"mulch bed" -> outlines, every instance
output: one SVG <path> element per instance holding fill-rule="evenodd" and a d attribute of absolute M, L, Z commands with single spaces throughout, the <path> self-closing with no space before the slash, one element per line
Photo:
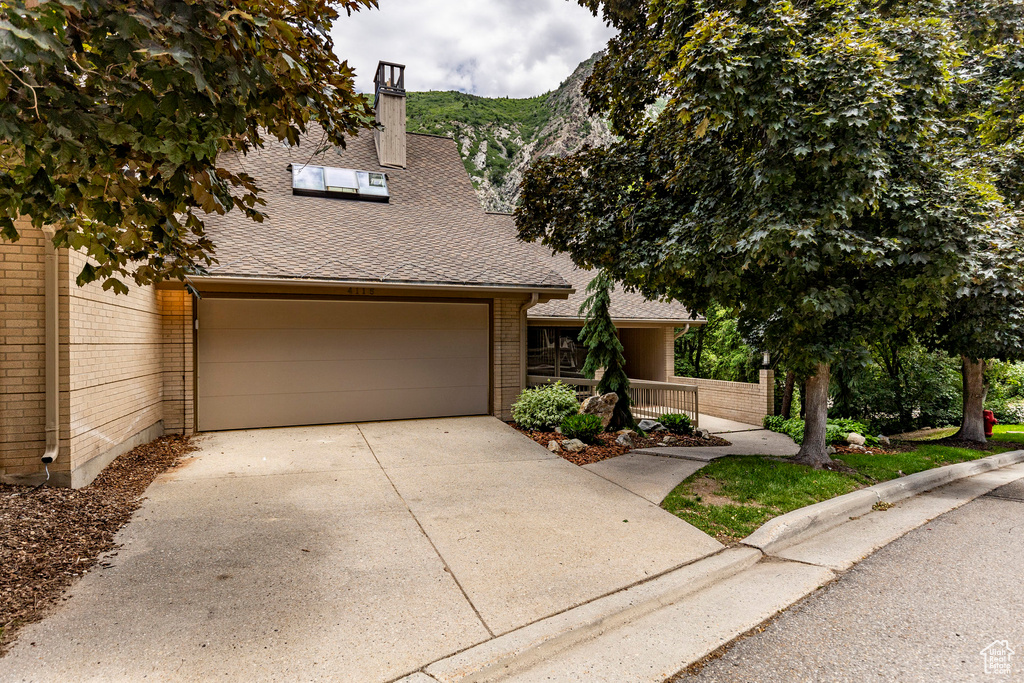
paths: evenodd
<path fill-rule="evenodd" d="M 618 434 L 604 433 L 597 436 L 598 444 L 589 444 L 581 451 L 573 453 L 563 450 L 557 453 L 564 459 L 581 466 L 598 462 L 625 454 L 636 449 L 656 447 L 667 445 L 674 447 L 705 447 L 728 446 L 732 443 L 715 435 L 706 440 L 695 436 L 675 436 L 676 441 L 670 444 L 664 444 L 662 440 L 666 434 L 650 435 L 646 438 L 634 435 L 634 448 L 629 448 L 615 443 Z M 553 431 L 533 431 L 522 428 L 510 421 L 508 424 L 546 448 L 552 440 L 559 441 L 566 440 L 565 436 Z"/>
<path fill-rule="evenodd" d="M 114 537 L 141 505 L 143 493 L 156 476 L 180 463 L 184 456 L 195 450 L 188 437 L 168 436 L 138 447 L 116 458 L 89 486 L 78 489 L 0 485 L 0 655 L 12 644 L 16 632 L 21 626 L 43 618 L 46 609 L 56 603 L 67 588 L 94 565 L 99 555 L 115 548 Z"/>

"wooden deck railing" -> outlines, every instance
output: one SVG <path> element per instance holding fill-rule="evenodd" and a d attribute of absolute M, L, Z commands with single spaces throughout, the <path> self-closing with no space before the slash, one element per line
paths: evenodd
<path fill-rule="evenodd" d="M 630 379 L 630 391 L 631 411 L 636 419 L 656 419 L 661 415 L 667 413 L 679 413 L 688 415 L 695 429 L 699 426 L 699 411 L 698 388 L 691 385 Z M 537 386 L 558 381 L 575 387 L 577 395 L 581 400 L 595 393 L 599 381 L 579 378 L 560 378 L 532 375 L 527 378 L 528 386 Z"/>

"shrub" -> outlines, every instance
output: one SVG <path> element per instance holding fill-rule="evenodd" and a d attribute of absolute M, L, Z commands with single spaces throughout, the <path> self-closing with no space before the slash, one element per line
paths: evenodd
<path fill-rule="evenodd" d="M 1024 403 L 1013 404 L 1005 403 L 993 406 L 993 411 L 997 420 L 1002 424 L 1024 424 Z"/>
<path fill-rule="evenodd" d="M 560 424 L 564 418 L 578 413 L 579 405 L 573 388 L 560 382 L 527 389 L 523 391 L 511 408 L 513 418 L 518 425 L 524 428 L 533 430 L 548 429 Z"/>
<path fill-rule="evenodd" d="M 560 427 L 564 436 L 571 439 L 578 439 L 587 443 L 592 443 L 595 439 L 597 435 L 603 431 L 603 425 L 600 417 L 592 414 L 575 414 L 563 418 Z"/>
<path fill-rule="evenodd" d="M 858 421 L 847 419 L 829 419 L 826 424 L 826 443 L 831 444 L 837 444 L 844 443 L 849 433 L 855 432 L 865 436 L 867 446 L 877 446 L 879 442 L 876 436 L 870 434 L 869 425 Z M 803 420 L 799 418 L 783 419 L 779 416 L 768 416 L 763 419 L 763 424 L 766 429 L 788 435 L 798 444 L 802 444 L 804 438 L 805 424 Z"/>
<path fill-rule="evenodd" d="M 670 432 L 677 435 L 692 435 L 694 430 L 689 417 L 684 414 L 674 414 L 668 413 L 660 416 L 657 420 Z"/>

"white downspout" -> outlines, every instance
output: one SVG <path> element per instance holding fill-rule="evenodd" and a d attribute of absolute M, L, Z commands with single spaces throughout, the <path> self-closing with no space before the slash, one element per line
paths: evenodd
<path fill-rule="evenodd" d="M 527 367 L 528 349 L 528 336 L 527 311 L 538 303 L 540 294 L 534 291 L 529 300 L 523 304 L 520 310 L 520 316 L 521 326 L 520 335 L 521 339 L 520 348 L 521 387 L 521 391 L 527 387 L 527 379 L 528 371 Z"/>
<path fill-rule="evenodd" d="M 45 340 L 44 353 L 45 433 L 45 450 L 41 461 L 46 465 L 54 462 L 59 452 L 59 273 L 57 258 L 58 251 L 52 242 L 56 231 L 48 226 L 43 228 L 45 240 L 44 299 Z M 46 467 L 48 480 L 50 473 Z"/>

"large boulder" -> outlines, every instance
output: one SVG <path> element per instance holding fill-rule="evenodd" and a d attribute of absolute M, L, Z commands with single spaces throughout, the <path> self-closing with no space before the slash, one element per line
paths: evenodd
<path fill-rule="evenodd" d="M 584 400 L 580 407 L 580 414 L 592 414 L 600 417 L 603 428 L 607 428 L 611 420 L 618 398 L 617 393 L 609 393 L 599 396 L 591 396 Z"/>
<path fill-rule="evenodd" d="M 667 431 L 665 427 L 659 422 L 652 420 L 644 419 L 646 420 L 641 420 L 637 426 L 642 431 L 646 433 L 652 432 Z"/>
<path fill-rule="evenodd" d="M 855 432 L 848 433 L 846 440 L 849 445 L 864 446 L 866 442 L 866 438 L 862 435 Z"/>

